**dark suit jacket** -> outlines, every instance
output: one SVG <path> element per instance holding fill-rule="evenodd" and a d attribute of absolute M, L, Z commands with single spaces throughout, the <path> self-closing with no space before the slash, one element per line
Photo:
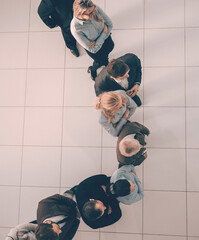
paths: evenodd
<path fill-rule="evenodd" d="M 117 199 L 112 196 L 107 196 L 107 195 L 102 188 L 101 185 L 107 185 L 107 183 L 110 183 L 110 178 L 105 175 L 101 174 L 87 178 L 78 185 L 75 195 L 76 195 L 77 204 L 83 220 L 87 225 L 94 229 L 100 228 L 111 225 L 112 224 L 119 220 L 121 216 L 121 211 Z M 106 209 L 103 215 L 98 219 L 94 221 L 90 221 L 85 218 L 82 214 L 82 209 L 84 205 L 90 199 L 100 200 L 106 207 Z M 112 214 L 108 214 L 108 210 L 109 206 L 110 206 L 112 210 Z"/>
<path fill-rule="evenodd" d="M 61 229 L 62 231 L 58 238 L 61 240 L 71 240 L 75 234 L 79 225 L 79 221 L 76 217 L 77 213 L 76 208 L 76 204 L 73 200 L 58 194 L 54 195 L 40 201 L 38 205 L 37 214 L 37 223 L 39 224 L 43 223 L 44 220 L 51 217 L 61 215 L 65 215 L 69 218 L 67 220 L 66 218 L 66 223 Z"/>
<path fill-rule="evenodd" d="M 135 134 L 135 139 L 137 139 L 142 146 L 146 145 L 145 139 L 145 135 L 149 135 L 150 132 L 148 128 L 147 128 L 143 125 L 136 122 L 127 122 L 122 129 L 118 137 L 116 151 L 118 161 L 123 165 L 133 164 L 135 166 L 140 165 L 145 159 L 143 155 L 142 156 L 143 152 L 147 149 L 142 147 L 139 152 L 134 155 L 130 157 L 123 156 L 120 152 L 119 147 L 119 145 L 122 139 L 128 135 L 133 134 Z"/>
<path fill-rule="evenodd" d="M 104 68 L 103 68 L 96 78 L 94 87 L 95 87 L 96 96 L 97 96 L 103 92 L 113 91 L 118 90 L 123 90 L 127 91 L 124 88 L 113 79 L 110 76 L 107 71 L 107 67 L 106 67 Z M 129 67 L 130 71 L 128 80 L 129 84 L 128 90 L 132 88 L 135 84 L 136 83 L 141 83 L 141 74 L 142 76 L 141 69 L 141 63 L 138 57 L 135 55 L 131 53 L 129 53 L 117 58 L 123 60 Z"/>
<path fill-rule="evenodd" d="M 73 4 L 74 0 L 42 0 L 38 8 L 38 13 L 43 22 L 50 28 L 54 28 L 57 25 L 61 27 L 69 27 L 70 25 L 70 23 L 73 17 Z"/>

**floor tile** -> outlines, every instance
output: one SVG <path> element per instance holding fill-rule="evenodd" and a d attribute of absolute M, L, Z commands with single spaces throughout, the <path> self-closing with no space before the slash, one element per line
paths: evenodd
<path fill-rule="evenodd" d="M 94 83 L 91 79 L 89 74 L 87 73 L 85 69 L 66 69 L 65 76 L 65 106 L 93 106 L 96 98 L 94 90 Z"/>
<path fill-rule="evenodd" d="M 32 70 L 30 68 L 28 71 L 27 80 L 27 84 L 26 105 L 29 106 L 62 106 L 63 104 L 63 97 L 64 75 L 64 69 L 43 69 L 35 70 L 37 69 Z"/>
<path fill-rule="evenodd" d="M 0 117 L 1 115 L 0 122 L 0 131 L 1 133 L 0 138 L 0 145 L 20 145 L 22 144 L 23 132 L 23 125 L 24 113 L 24 109 L 21 107 L 4 107 L 0 108 Z"/>
<path fill-rule="evenodd" d="M 63 140 L 63 145 L 66 146 L 100 146 L 101 144 L 101 127 L 99 123 L 98 122 L 98 118 L 97 111 L 93 108 L 85 107 L 81 107 L 83 108 L 65 108 L 64 115 L 64 119 Z M 75 126 L 76 127 L 71 127 L 71 126 Z"/>
<path fill-rule="evenodd" d="M 115 44 L 115 46 L 111 54 L 110 55 L 110 59 L 117 58 L 127 53 L 133 53 L 138 56 L 138 57 L 142 62 L 143 56 L 143 31 L 141 30 L 113 30 L 112 33 L 112 38 Z M 122 39 L 121 37 L 122 35 Z"/>
<path fill-rule="evenodd" d="M 25 121 L 25 127 L 24 144 L 27 145 L 56 146 L 60 146 L 61 144 L 61 140 L 62 118 L 62 109 L 58 107 L 57 108 L 37 107 L 33 108 L 29 107 L 30 108 L 26 108 Z"/>
<path fill-rule="evenodd" d="M 186 9 L 185 16 L 186 26 L 193 27 L 193 26 L 198 27 L 199 25 L 199 14 L 198 16 L 199 2 L 196 0 L 185 0 L 185 7 L 186 5 L 185 11 Z"/>
<path fill-rule="evenodd" d="M 182 236 L 186 234 L 186 193 L 178 192 L 157 192 L 145 191 L 144 204 L 144 233 L 153 234 L 176 235 L 182 235 Z"/>
<path fill-rule="evenodd" d="M 148 149 L 148 158 L 144 162 L 144 190 L 165 190 L 182 191 L 186 191 L 186 183 L 185 160 L 185 150 L 181 149 Z"/>
<path fill-rule="evenodd" d="M 0 228 L 0 239 L 5 239 L 11 228 Z"/>
<path fill-rule="evenodd" d="M 156 0 L 146 0 L 145 5 L 145 26 L 146 28 L 150 28 L 179 27 L 184 27 L 184 2 L 180 0 L 160 0 L 162 1 Z"/>
<path fill-rule="evenodd" d="M 25 68 L 27 64 L 26 62 L 27 60 L 27 55 L 28 33 L 0 33 L 0 56 L 1 54 L 0 63 L 0 68 Z"/>
<path fill-rule="evenodd" d="M 181 68 L 145 68 L 144 70 L 145 72 L 144 77 L 145 75 L 144 82 L 144 102 L 145 106 L 185 106 L 185 89 L 184 68 L 179 67 Z"/>
<path fill-rule="evenodd" d="M 174 236 L 168 236 L 154 235 L 144 235 L 143 238 L 143 240 L 186 240 L 186 237 Z"/>
<path fill-rule="evenodd" d="M 41 188 L 31 187 L 22 187 L 21 191 L 20 210 L 19 221 L 20 223 L 34 221 L 32 220 L 36 220 L 36 217 L 37 209 L 39 201 L 40 201 L 45 198 L 58 193 L 60 189 L 56 188 L 45 188 L 39 187 Z"/>
<path fill-rule="evenodd" d="M 29 38 L 30 36 L 29 43 L 28 64 L 29 69 L 30 68 L 63 68 L 64 66 L 65 45 L 63 41 L 62 37 L 59 32 L 31 32 Z"/>
<path fill-rule="evenodd" d="M 186 31 L 186 62 L 187 66 L 198 66 L 199 64 L 199 57 L 197 53 L 196 55 L 196 49 L 198 48 L 199 34 L 199 29 L 197 28 L 187 28 Z"/>
<path fill-rule="evenodd" d="M 198 173 L 199 165 L 198 159 L 199 151 L 198 149 L 187 149 L 187 190 L 190 191 L 199 191 L 199 177 Z"/>
<path fill-rule="evenodd" d="M 186 111 L 186 128 L 187 146 L 189 148 L 198 148 L 199 146 L 198 139 L 197 141 L 197 136 L 199 133 L 198 123 L 199 121 L 199 108 L 187 108 Z"/>
<path fill-rule="evenodd" d="M 30 4 L 30 0 L 17 0 L 19 1 L 11 0 L 1 0 L 0 17 L 0 32 L 9 32 L 24 31 L 28 31 L 29 23 L 29 14 Z M 17 18 L 17 22 L 16 20 Z"/>
<path fill-rule="evenodd" d="M 97 232 L 85 232 L 77 231 L 76 235 L 74 236 L 74 240 L 85 240 L 83 239 L 92 240 L 99 240 L 99 233 Z"/>
<path fill-rule="evenodd" d="M 155 108 L 149 107 L 144 109 L 144 117 L 145 125 L 149 128 L 151 133 L 148 139 L 148 147 L 171 148 L 181 148 L 185 147 L 185 120 L 184 118 L 185 114 L 184 109 L 180 108 Z"/>
<path fill-rule="evenodd" d="M 64 187 L 72 187 L 78 184 L 82 181 L 88 177 L 93 176 L 91 175 L 101 174 L 101 149 L 99 148 L 89 148 L 85 147 L 79 148 L 75 147 L 69 148 L 71 147 L 64 147 L 62 151 L 62 156 L 61 177 L 61 186 Z M 70 176 L 75 176 L 73 177 Z"/>
<path fill-rule="evenodd" d="M 3 106 L 24 106 L 25 102 L 25 92 L 26 76 L 26 72 L 25 70 L 21 70 L 17 69 L 19 70 L 0 70 L 0 105 Z"/>
<path fill-rule="evenodd" d="M 184 64 L 184 30 L 182 29 L 151 29 L 145 31 L 145 66 L 183 66 Z"/>
<path fill-rule="evenodd" d="M 111 232 L 116 233 L 142 233 L 142 200 L 140 201 L 135 203 L 130 206 L 126 205 L 120 205 L 122 212 L 122 216 L 120 220 L 114 224 L 110 226 L 103 228 L 103 231 Z M 133 219 L 132 217 L 133 215 Z"/>
<path fill-rule="evenodd" d="M 123 0 L 122 5 L 120 1 L 108 0 L 110 1 L 106 1 L 106 12 L 108 16 L 112 19 L 113 23 L 113 28 L 118 29 L 122 29 L 139 28 L 143 28 L 143 4 L 144 6 L 143 1 L 135 0 L 136 1 L 127 0 Z M 118 16 L 118 12 L 120 12 L 119 18 Z"/>
<path fill-rule="evenodd" d="M 186 105 L 189 106 L 199 106 L 199 97 L 198 93 L 199 85 L 198 81 L 199 71 L 199 67 L 187 67 L 186 70 Z"/>
<path fill-rule="evenodd" d="M 51 147 L 53 148 L 47 147 L 24 147 L 23 154 L 22 175 L 22 185 L 25 186 L 32 186 L 53 187 L 59 187 L 60 183 L 60 174 L 61 152 L 61 148 Z M 50 177 L 48 177 L 48 176 L 50 172 Z M 35 172 L 36 174 L 36 179 L 35 176 Z"/>
<path fill-rule="evenodd" d="M 188 236 L 195 236 L 199 237 L 199 230 L 198 226 L 199 218 L 198 214 L 199 208 L 199 203 L 198 205 L 199 199 L 199 194 L 198 192 L 196 193 L 187 193 L 187 201 L 188 207 L 187 205 L 188 219 Z"/>
<path fill-rule="evenodd" d="M 107 233 L 101 232 L 100 235 L 100 239 L 103 240 L 122 240 L 120 239 L 127 240 L 142 240 L 142 235 L 140 234 L 141 235 L 135 234 L 129 234 L 113 233 Z"/>
<path fill-rule="evenodd" d="M 0 184 L 3 185 L 13 185 L 18 186 L 20 185 L 21 169 L 22 148 L 23 147 L 18 147 L 12 146 L 14 147 L 8 146 L 4 146 L 6 147 L 1 146 L 0 149 L 0 160 L 1 158 L 0 165 Z"/>
<path fill-rule="evenodd" d="M 3 216 L 0 220 L 0 226 L 3 227 L 12 227 L 18 224 L 18 220 L 19 208 L 18 210 L 19 204 L 19 198 L 20 188 L 18 187 L 8 187 L 0 186 L 0 197 L 1 195 L 0 202 L 1 209 L 0 212 L 1 216 Z"/>

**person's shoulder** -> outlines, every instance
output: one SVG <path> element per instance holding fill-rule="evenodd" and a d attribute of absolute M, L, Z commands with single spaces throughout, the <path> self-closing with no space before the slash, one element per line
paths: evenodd
<path fill-rule="evenodd" d="M 110 77 L 107 71 L 107 67 L 104 67 L 99 73 L 96 78 L 95 81 L 108 80 L 110 79 Z"/>

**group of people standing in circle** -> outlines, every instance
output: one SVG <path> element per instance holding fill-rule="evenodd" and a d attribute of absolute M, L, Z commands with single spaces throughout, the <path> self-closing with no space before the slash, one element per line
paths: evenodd
<path fill-rule="evenodd" d="M 132 204 L 143 198 L 143 190 L 139 179 L 136 173 L 135 167 L 141 164 L 147 157 L 145 136 L 150 134 L 149 129 L 138 122 L 133 122 L 129 121 L 130 117 L 135 113 L 137 107 L 141 106 L 141 101 L 137 94 L 141 81 L 141 64 L 139 58 L 132 53 L 128 53 L 116 59 L 109 61 L 109 53 L 114 49 L 114 43 L 111 37 L 111 32 L 113 25 L 111 20 L 103 11 L 100 7 L 96 5 L 90 0 L 42 0 L 38 9 L 38 14 L 46 25 L 51 28 L 60 26 L 66 45 L 74 56 L 79 57 L 79 52 L 76 45 L 76 41 L 84 48 L 89 56 L 94 60 L 93 65 L 88 67 L 88 72 L 95 82 L 94 86 L 96 95 L 95 108 L 100 112 L 99 122 L 108 133 L 117 138 L 116 154 L 118 162 L 118 168 L 110 177 L 103 174 L 91 176 L 62 194 L 56 194 L 40 201 L 38 205 L 37 214 L 37 219 L 29 223 L 19 225 L 11 230 L 5 240 L 59 240 L 71 240 L 74 236 L 78 228 L 81 219 L 90 227 L 94 229 L 105 227 L 117 222 L 121 218 L 122 214 L 120 207 L 120 203 L 128 205 Z M 97 70 L 102 66 L 104 66 L 102 70 L 97 74 Z"/>

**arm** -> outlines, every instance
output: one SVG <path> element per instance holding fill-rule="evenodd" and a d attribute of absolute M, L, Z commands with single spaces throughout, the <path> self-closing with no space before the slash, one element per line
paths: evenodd
<path fill-rule="evenodd" d="M 133 101 L 135 100 L 131 99 L 125 92 L 126 99 L 127 97 L 127 102 L 126 106 L 130 111 L 128 118 L 129 119 L 134 113 L 137 107 L 137 104 Z"/>
<path fill-rule="evenodd" d="M 45 1 L 41 1 L 41 2 L 38 8 L 38 13 L 43 22 L 50 28 L 53 28 L 57 26 L 56 22 L 54 20 L 51 16 L 51 15 L 53 11 L 54 10 L 53 5 L 48 5 Z"/>
<path fill-rule="evenodd" d="M 138 192 L 136 197 L 136 201 L 141 200 L 139 199 L 143 198 L 144 194 L 141 184 L 141 183 L 138 177 L 137 176 L 136 174 L 134 177 L 134 178 L 138 188 Z"/>
<path fill-rule="evenodd" d="M 102 174 L 98 174 L 100 175 L 95 175 L 88 178 L 83 181 L 86 183 L 93 183 L 99 185 L 106 185 L 109 180 L 109 179 L 106 175 Z"/>
<path fill-rule="evenodd" d="M 18 238 L 17 236 L 19 232 L 21 232 L 25 234 L 25 233 L 33 231 L 31 232 L 35 232 L 35 227 L 36 229 L 37 224 L 27 223 L 25 224 L 21 224 L 17 226 L 14 228 L 12 228 L 5 239 L 6 240 L 17 240 Z"/>
<path fill-rule="evenodd" d="M 107 26 L 107 32 L 106 36 L 109 36 L 111 31 L 113 27 L 112 21 L 111 20 L 105 12 L 98 6 L 97 7 L 97 11 L 102 18 L 103 18 L 104 22 Z"/>

